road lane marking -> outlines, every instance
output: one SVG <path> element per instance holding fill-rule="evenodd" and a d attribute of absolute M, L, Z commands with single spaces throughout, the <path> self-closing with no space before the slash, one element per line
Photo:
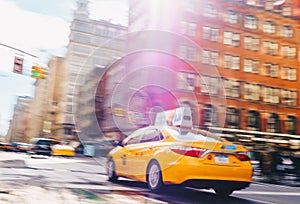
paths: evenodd
<path fill-rule="evenodd" d="M 267 191 L 264 192 L 260 191 L 235 191 L 234 194 L 249 194 L 264 195 L 276 195 L 281 196 L 279 195 L 292 196 L 300 196 L 300 192 L 281 192 L 275 191 L 277 192 Z"/>
<path fill-rule="evenodd" d="M 234 197 L 239 198 L 246 199 L 247 201 L 251 201 L 264 204 L 277 204 L 273 202 L 264 201 L 250 198 L 245 198 L 236 196 Z"/>
<path fill-rule="evenodd" d="M 289 186 L 285 186 L 278 184 L 271 184 L 267 183 L 255 182 L 256 183 L 252 183 L 251 186 L 255 185 L 260 186 L 274 186 L 279 188 L 288 189 L 295 189 L 300 187 Z"/>

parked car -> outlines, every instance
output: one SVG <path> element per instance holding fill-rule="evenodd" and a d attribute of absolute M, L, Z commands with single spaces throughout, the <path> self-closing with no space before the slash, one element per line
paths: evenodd
<path fill-rule="evenodd" d="M 12 144 L 8 143 L 1 142 L 0 145 L 0 150 L 7 151 L 13 151 L 13 147 Z"/>
<path fill-rule="evenodd" d="M 172 184 L 180 184 L 193 187 L 206 189 L 211 188 L 219 195 L 224 196 L 230 195 L 233 191 L 242 189 L 248 187 L 252 181 L 253 170 L 248 153 L 245 147 L 231 143 L 207 131 L 198 129 L 186 130 L 173 127 L 161 127 L 152 126 L 140 129 L 134 132 L 123 141 L 120 142 L 107 156 L 107 173 L 109 181 L 115 181 L 120 177 L 125 177 L 139 181 L 146 182 L 150 190 L 154 192 L 160 191 L 165 185 Z"/>
<path fill-rule="evenodd" d="M 52 154 L 51 146 L 59 143 L 59 141 L 53 139 L 45 138 L 34 138 L 30 140 L 32 145 L 29 151 L 29 153 L 33 154 L 42 155 L 51 156 Z"/>
<path fill-rule="evenodd" d="M 26 152 L 31 149 L 31 144 L 26 143 L 14 142 L 13 144 L 12 142 L 13 150 L 13 151 L 18 152 Z"/>
<path fill-rule="evenodd" d="M 51 152 L 53 156 L 66 156 L 71 157 L 75 156 L 75 148 L 74 148 L 70 146 L 65 142 L 59 142 L 61 143 L 55 144 L 51 147 Z"/>

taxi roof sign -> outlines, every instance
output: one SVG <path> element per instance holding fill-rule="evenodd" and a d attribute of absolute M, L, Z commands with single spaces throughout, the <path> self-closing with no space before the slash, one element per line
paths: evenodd
<path fill-rule="evenodd" d="M 160 126 L 166 126 L 166 125 L 170 126 L 174 126 L 186 128 L 192 128 L 193 121 L 192 123 L 191 109 L 188 107 L 180 107 L 175 109 L 164 111 L 157 113 L 155 120 L 155 125 Z"/>

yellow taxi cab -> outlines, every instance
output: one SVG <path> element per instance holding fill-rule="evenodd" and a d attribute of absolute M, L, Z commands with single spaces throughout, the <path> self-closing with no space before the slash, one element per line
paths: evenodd
<path fill-rule="evenodd" d="M 51 148 L 51 155 L 54 156 L 62 156 L 71 157 L 75 156 L 75 148 L 74 148 L 70 146 L 65 142 L 60 142 L 56 144 L 54 144 Z"/>
<path fill-rule="evenodd" d="M 139 181 L 146 182 L 149 188 L 153 192 L 157 192 L 163 189 L 167 184 L 180 184 L 187 186 L 204 189 L 213 189 L 217 195 L 226 196 L 230 195 L 233 191 L 243 189 L 247 187 L 251 184 L 253 171 L 247 149 L 241 145 L 237 145 L 227 141 L 208 131 L 196 129 L 185 129 L 168 126 L 150 126 L 135 131 L 124 140 L 119 143 L 107 156 L 107 173 L 109 181 L 115 181 L 120 177 L 125 177 Z"/>

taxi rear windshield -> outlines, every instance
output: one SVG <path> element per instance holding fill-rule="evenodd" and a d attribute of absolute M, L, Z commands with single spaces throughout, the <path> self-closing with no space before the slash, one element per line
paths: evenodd
<path fill-rule="evenodd" d="M 168 128 L 167 131 L 171 133 L 172 136 L 178 140 L 191 141 L 197 141 L 216 142 L 222 142 L 223 140 L 223 139 L 212 133 L 207 131 L 198 129 L 186 130 L 181 129 L 177 128 Z"/>

